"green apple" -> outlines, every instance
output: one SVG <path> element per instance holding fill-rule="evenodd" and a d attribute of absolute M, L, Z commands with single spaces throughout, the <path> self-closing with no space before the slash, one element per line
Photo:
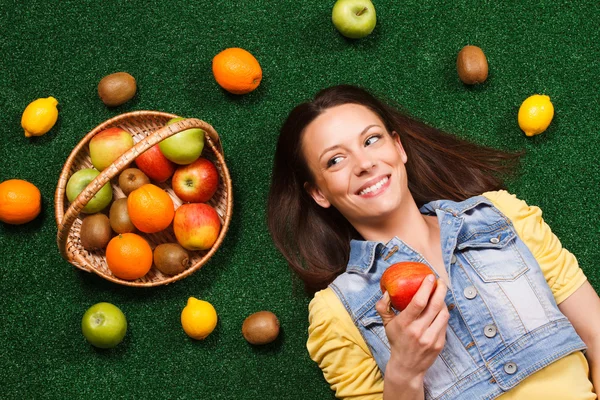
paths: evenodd
<path fill-rule="evenodd" d="M 370 0 L 338 0 L 334 5 L 332 12 L 332 21 L 334 25 L 341 34 L 349 38 L 356 39 L 362 38 L 367 36 L 374 30 L 376 23 L 376 15 L 375 8 Z"/>
<path fill-rule="evenodd" d="M 66 188 L 66 194 L 69 201 L 73 202 L 77 197 L 88 185 L 92 181 L 101 173 L 94 169 L 89 168 L 77 171 L 68 180 Z M 107 183 L 93 196 L 82 210 L 83 213 L 91 214 L 96 213 L 104 209 L 111 202 L 113 195 L 111 184 Z"/>
<path fill-rule="evenodd" d="M 187 165 L 197 160 L 200 156 L 204 147 L 204 138 L 205 132 L 201 129 L 197 128 L 193 128 L 178 133 L 160 142 L 159 147 L 164 156 L 169 160 L 180 165 Z M 173 118 L 166 123 L 170 125 L 184 119 L 185 118 Z"/>
<path fill-rule="evenodd" d="M 89 343 L 96 347 L 106 349 L 116 347 L 123 339 L 127 330 L 127 321 L 125 316 L 121 310 L 113 304 L 105 302 L 101 302 L 94 305 L 87 310 L 83 316 L 81 325 L 83 334 Z"/>

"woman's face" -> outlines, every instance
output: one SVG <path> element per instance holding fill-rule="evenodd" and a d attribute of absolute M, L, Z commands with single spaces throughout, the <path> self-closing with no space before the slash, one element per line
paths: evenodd
<path fill-rule="evenodd" d="M 319 205 L 326 208 L 333 205 L 353 224 L 384 217 L 398 208 L 408 192 L 405 165 L 407 157 L 396 132 L 390 135 L 379 117 L 366 107 L 356 104 L 344 104 L 326 110 L 306 127 L 302 140 L 302 150 L 309 168 L 315 178 L 314 185 L 306 184 L 305 188 Z"/>

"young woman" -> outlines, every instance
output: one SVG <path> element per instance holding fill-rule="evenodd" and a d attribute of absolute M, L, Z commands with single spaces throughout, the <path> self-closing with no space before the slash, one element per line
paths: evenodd
<path fill-rule="evenodd" d="M 518 156 L 468 143 L 408 117 L 359 88 L 345 85 L 322 90 L 313 101 L 296 106 L 282 127 L 276 150 L 268 208 L 268 224 L 275 244 L 309 289 L 316 293 L 310 305 L 308 350 L 339 398 L 364 399 L 595 399 L 592 383 L 600 386 L 600 300 L 580 269 L 574 256 L 564 249 L 541 218 L 541 211 L 524 203 L 502 189 L 501 175 L 510 171 Z M 396 314 L 390 307 L 388 294 L 382 296 L 378 280 L 387 267 L 401 261 L 423 262 L 432 269 L 406 310 Z"/>

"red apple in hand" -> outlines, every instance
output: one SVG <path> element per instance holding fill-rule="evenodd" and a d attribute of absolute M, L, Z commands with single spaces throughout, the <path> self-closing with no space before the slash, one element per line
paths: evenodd
<path fill-rule="evenodd" d="M 402 262 L 391 265 L 383 274 L 380 281 L 380 287 L 383 294 L 388 290 L 392 305 L 396 310 L 401 311 L 406 308 L 420 287 L 426 277 L 433 274 L 432 270 L 425 264 L 417 262 Z M 437 285 L 437 280 L 433 285 L 432 293 L 434 292 Z"/>
<path fill-rule="evenodd" d="M 216 168 L 213 163 L 205 158 L 200 158 L 188 165 L 177 168 L 173 176 L 172 182 L 172 186 L 175 193 L 182 201 L 194 203 L 205 203 L 213 196 L 217 189 L 219 181 L 219 176 Z"/>
<path fill-rule="evenodd" d="M 176 169 L 176 165 L 165 157 L 160 150 L 159 146 L 155 145 L 137 157 L 135 160 L 136 166 L 151 179 L 157 182 L 163 182 L 172 176 Z"/>
<path fill-rule="evenodd" d="M 188 250 L 206 250 L 210 249 L 217 239 L 221 228 L 221 223 L 217 212 L 209 205 L 202 203 L 182 204 L 176 211 L 173 222 L 173 227 L 176 238 L 180 245 Z"/>

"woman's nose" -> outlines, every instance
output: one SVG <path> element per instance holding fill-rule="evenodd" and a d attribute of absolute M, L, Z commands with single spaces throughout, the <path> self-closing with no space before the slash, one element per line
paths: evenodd
<path fill-rule="evenodd" d="M 364 154 L 357 154 L 355 157 L 355 170 L 357 175 L 359 175 L 365 172 L 370 170 L 375 166 L 375 162 L 372 158 L 367 156 Z"/>

